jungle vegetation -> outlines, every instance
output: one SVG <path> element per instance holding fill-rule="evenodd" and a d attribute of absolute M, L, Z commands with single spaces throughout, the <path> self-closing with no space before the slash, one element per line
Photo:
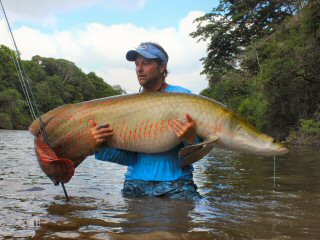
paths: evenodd
<path fill-rule="evenodd" d="M 248 120 L 261 130 L 281 140 L 288 139 L 292 142 L 320 144 L 320 0 L 286 0 L 279 1 L 267 0 L 253 0 L 243 1 L 221 0 L 219 6 L 196 20 L 198 24 L 197 30 L 191 34 L 192 37 L 208 42 L 207 55 L 202 58 L 203 66 L 203 72 L 209 81 L 208 88 L 204 89 L 201 94 L 222 102 Z"/>
<path fill-rule="evenodd" d="M 221 0 L 217 8 L 195 20 L 198 24 L 197 30 L 190 35 L 195 38 L 207 42 L 207 54 L 201 60 L 203 64 L 203 72 L 208 81 L 208 87 L 201 92 L 202 95 L 215 99 L 225 104 L 261 130 L 281 140 L 288 140 L 295 143 L 320 144 L 320 0 L 314 0 L 251 0 L 243 1 Z M 62 104 L 77 102 L 124 93 L 120 86 L 110 86 L 92 72 L 86 74 L 73 63 L 63 59 L 57 59 L 35 56 L 29 61 L 24 61 L 41 114 Z M 0 128 L 13 129 L 26 129 L 31 121 L 30 114 L 19 83 L 17 74 L 12 59 L 12 50 L 4 46 L 0 46 Z"/>
<path fill-rule="evenodd" d="M 44 113 L 58 106 L 69 103 L 74 103 L 104 97 L 121 94 L 124 92 L 118 85 L 113 87 L 106 83 L 103 79 L 92 72 L 86 74 L 73 63 L 63 59 L 46 58 L 38 56 L 34 56 L 30 61 L 22 61 L 28 76 L 28 81 L 33 91 L 36 102 L 40 112 Z M 12 50 L 5 46 L 1 45 L 0 48 L 0 129 L 27 129 L 32 121 L 28 106 L 21 86 L 13 59 L 15 54 Z"/>

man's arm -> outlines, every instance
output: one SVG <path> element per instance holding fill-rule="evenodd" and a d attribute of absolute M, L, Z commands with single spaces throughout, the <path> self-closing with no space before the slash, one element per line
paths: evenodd
<path fill-rule="evenodd" d="M 113 148 L 108 148 L 110 147 L 103 146 L 100 151 L 95 151 L 95 158 L 98 160 L 111 162 L 126 166 L 131 166 L 137 163 L 137 153 L 133 152 L 126 151 Z"/>

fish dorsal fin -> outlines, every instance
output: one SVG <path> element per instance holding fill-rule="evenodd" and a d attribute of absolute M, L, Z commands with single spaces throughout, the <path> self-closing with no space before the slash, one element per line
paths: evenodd
<path fill-rule="evenodd" d="M 210 151 L 214 146 L 215 142 L 218 138 L 217 136 L 213 136 L 207 140 L 202 142 L 201 143 L 192 145 L 182 148 L 179 152 L 178 156 L 180 160 L 180 165 L 183 167 L 187 165 L 191 164 L 199 160 L 209 153 Z"/>

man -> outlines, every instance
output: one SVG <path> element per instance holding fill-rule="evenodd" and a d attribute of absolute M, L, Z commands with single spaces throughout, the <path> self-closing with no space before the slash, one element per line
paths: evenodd
<path fill-rule="evenodd" d="M 110 148 L 102 144 L 112 138 L 113 134 L 112 126 L 107 125 L 101 126 L 97 126 L 95 122 L 91 120 L 91 137 L 95 151 L 95 157 L 99 160 L 113 162 L 128 166 L 128 167 L 122 192 L 124 196 L 128 197 L 133 196 L 168 197 L 174 199 L 196 200 L 200 198 L 197 188 L 193 181 L 193 168 L 191 165 L 181 168 L 179 163 L 178 154 L 179 150 L 187 145 L 196 143 L 198 139 L 195 133 L 195 122 L 187 112 L 185 123 L 178 120 L 173 120 L 171 126 L 176 135 L 183 141 L 180 145 L 166 152 L 154 154 L 150 154 L 131 152 Z M 190 93 L 187 89 L 177 86 L 169 85 L 165 80 L 168 73 L 167 69 L 168 55 L 160 45 L 150 42 L 145 43 L 141 43 L 137 49 L 128 51 L 126 55 L 126 60 L 135 62 L 137 78 L 143 91 L 185 92 Z"/>

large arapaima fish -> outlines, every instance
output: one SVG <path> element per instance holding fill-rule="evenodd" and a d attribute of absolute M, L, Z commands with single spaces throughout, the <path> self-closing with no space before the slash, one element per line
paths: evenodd
<path fill-rule="evenodd" d="M 196 134 L 205 141 L 201 143 L 183 148 L 179 154 L 182 166 L 192 163 L 202 158 L 215 146 L 231 150 L 249 153 L 264 156 L 274 156 L 284 154 L 289 151 L 283 145 L 275 142 L 273 138 L 260 132 L 247 122 L 220 103 L 211 99 L 193 94 L 157 92 L 143 93 L 110 97 L 74 104 L 65 105 L 52 110 L 42 116 L 42 126 L 39 119 L 33 122 L 29 129 L 35 137 L 35 147 L 37 158 L 42 170 L 55 184 L 68 182 L 73 175 L 75 169 L 85 158 L 93 153 L 90 144 L 90 119 L 94 120 L 98 125 L 108 123 L 114 129 L 114 136 L 107 146 L 125 150 L 148 153 L 159 153 L 170 149 L 181 143 L 171 128 L 170 122 L 175 119 L 184 119 L 187 112 L 196 122 Z M 47 141 L 43 141 L 45 132 Z"/>

